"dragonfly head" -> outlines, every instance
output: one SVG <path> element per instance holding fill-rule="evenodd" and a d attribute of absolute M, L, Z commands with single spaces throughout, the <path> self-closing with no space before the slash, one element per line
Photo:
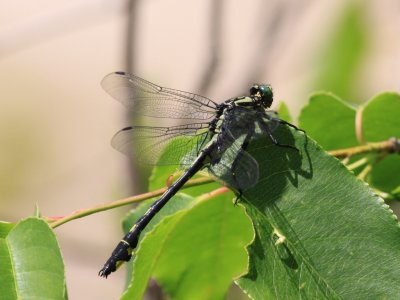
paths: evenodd
<path fill-rule="evenodd" d="M 273 94 L 272 87 L 269 85 L 259 84 L 255 84 L 251 87 L 250 92 L 250 96 L 254 98 L 255 98 L 256 101 L 260 101 L 262 106 L 265 108 L 269 108 L 272 104 L 273 100 Z"/>

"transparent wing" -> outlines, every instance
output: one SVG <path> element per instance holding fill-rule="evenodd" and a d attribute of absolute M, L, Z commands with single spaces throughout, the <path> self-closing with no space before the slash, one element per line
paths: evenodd
<path fill-rule="evenodd" d="M 219 178 L 238 191 L 244 191 L 254 186 L 259 181 L 259 169 L 257 161 L 248 153 L 241 149 L 237 143 L 234 143 L 230 148 L 226 150 L 219 161 L 210 165 L 208 169 L 210 173 Z"/>
<path fill-rule="evenodd" d="M 257 161 L 248 153 L 245 150 L 250 141 L 258 136 L 267 134 L 265 130 L 273 131 L 279 126 L 279 118 L 275 112 L 258 111 L 241 107 L 236 107 L 227 114 L 221 129 L 221 133 L 218 139 L 218 147 L 212 152 L 212 162 L 209 171 L 239 191 L 243 191 L 255 185 L 259 179 L 259 167 Z"/>
<path fill-rule="evenodd" d="M 210 173 L 218 177 L 232 187 L 239 191 L 243 191 L 253 186 L 258 182 L 259 176 L 259 169 L 257 161 L 247 152 L 243 150 L 243 146 L 246 141 L 246 135 L 236 139 L 228 130 L 225 130 L 218 139 L 221 140 L 217 142 L 220 146 L 215 148 L 211 154 L 212 159 L 211 164 L 208 169 Z"/>
<path fill-rule="evenodd" d="M 201 149 L 207 142 L 210 137 L 207 124 L 199 123 L 168 127 L 131 126 L 123 129 L 116 133 L 112 139 L 111 143 L 114 148 L 123 153 L 136 159 L 141 163 L 151 165 L 185 165 L 190 164 L 199 153 Z M 165 151 L 167 146 L 173 151 Z"/>
<path fill-rule="evenodd" d="M 218 105 L 210 99 L 199 95 L 172 89 L 161 87 L 134 75 L 122 72 L 116 72 L 108 75 L 102 80 L 101 84 L 104 90 L 128 108 L 137 114 L 151 117 L 160 118 L 189 119 L 206 120 L 215 117 L 215 111 Z"/>

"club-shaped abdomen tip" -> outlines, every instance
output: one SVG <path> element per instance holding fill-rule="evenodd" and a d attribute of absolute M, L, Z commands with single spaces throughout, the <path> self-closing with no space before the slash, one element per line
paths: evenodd
<path fill-rule="evenodd" d="M 108 274 L 107 275 L 103 269 L 101 269 L 98 274 L 98 276 L 102 277 L 107 278 Z"/>
<path fill-rule="evenodd" d="M 100 270 L 98 274 L 101 278 L 102 277 L 107 278 L 109 274 L 108 274 L 104 268 Z"/>
<path fill-rule="evenodd" d="M 108 276 L 109 275 L 116 270 L 115 264 L 113 267 L 113 264 L 108 262 L 107 262 L 99 272 L 98 275 L 101 277 L 107 278 Z"/>

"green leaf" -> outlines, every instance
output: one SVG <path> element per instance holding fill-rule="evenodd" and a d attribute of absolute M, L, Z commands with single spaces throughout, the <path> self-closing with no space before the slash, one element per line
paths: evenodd
<path fill-rule="evenodd" d="M 229 193 L 209 200 L 197 202 L 191 209 L 184 209 L 168 217 L 164 217 L 155 227 L 144 236 L 136 253 L 133 268 L 133 280 L 121 299 L 142 299 L 146 287 L 150 277 L 155 276 L 161 285 L 173 299 L 222 299 L 226 293 L 233 279 L 246 272 L 248 259 L 245 248 L 253 236 L 250 220 L 243 214 L 243 208 L 232 204 L 232 194 Z M 189 200 L 181 195 L 173 198 L 170 202 L 183 202 Z"/>
<path fill-rule="evenodd" d="M 284 120 L 290 123 L 292 123 L 292 118 L 290 114 L 288 106 L 283 102 L 280 102 L 279 106 L 277 110 L 278 114 L 280 119 Z"/>
<path fill-rule="evenodd" d="M 364 57 L 367 52 L 367 30 L 365 30 L 364 22 L 366 15 L 365 4 L 362 2 L 349 1 L 334 31 L 331 35 L 327 36 L 327 40 L 318 54 L 314 55 L 320 57 L 316 60 L 317 79 L 314 86 L 314 90 L 327 90 L 332 91 L 345 99 L 357 99 L 360 94 L 357 90 L 358 71 Z"/>
<path fill-rule="evenodd" d="M 399 176 L 400 172 L 400 157 L 397 155 L 388 155 L 383 159 L 374 165 L 374 166 L 369 177 L 370 185 L 371 183 L 374 187 L 386 192 L 390 192 L 398 186 L 400 185 L 400 180 Z"/>
<path fill-rule="evenodd" d="M 357 145 L 357 142 L 355 134 L 355 119 L 356 113 L 355 109 L 331 93 L 323 92 L 319 92 L 312 95 L 308 104 L 302 110 L 299 119 L 299 127 L 305 130 L 307 134 L 317 141 L 324 149 L 329 150 L 351 147 Z"/>
<path fill-rule="evenodd" d="M 65 283 L 64 266 L 55 235 L 46 222 L 37 218 L 28 218 L 18 223 L 10 230 L 6 236 L 0 239 L 0 268 L 1 272 L 0 283 L 1 299 L 67 299 Z"/>
<path fill-rule="evenodd" d="M 400 199 L 400 186 L 397 187 L 391 191 L 388 197 L 391 200 L 395 200 L 399 201 Z"/>
<path fill-rule="evenodd" d="M 374 142 L 383 141 L 393 137 L 400 138 L 400 94 L 396 93 L 387 92 L 378 95 L 371 99 L 365 106 L 362 112 L 362 129 L 365 140 L 369 142 Z"/>
<path fill-rule="evenodd" d="M 282 143 L 295 145 L 301 152 L 272 146 L 269 141 L 261 140 L 251 145 L 250 151 L 260 164 L 260 180 L 255 187 L 244 193 L 244 204 L 248 214 L 253 221 L 256 231 L 256 241 L 249 247 L 250 259 L 249 273 L 238 281 L 241 288 L 253 299 L 400 299 L 400 288 L 397 281 L 400 276 L 400 229 L 396 218 L 379 197 L 372 193 L 368 187 L 351 173 L 336 159 L 327 154 L 312 140 L 307 138 L 301 133 L 281 127 L 276 132 L 277 139 Z"/>
<path fill-rule="evenodd" d="M 162 188 L 167 186 L 167 182 L 171 175 L 182 175 L 182 169 L 177 165 L 162 165 L 160 166 L 155 166 L 149 179 L 149 190 L 151 191 L 157 189 Z M 193 196 L 197 196 L 219 187 L 221 185 L 213 182 L 208 184 L 189 188 L 185 189 L 185 193 L 189 194 Z M 168 144 L 163 153 L 159 159 L 160 163 L 165 159 L 170 159 L 170 157 L 174 157 L 174 154 L 176 154 L 176 150 L 173 144 L 179 142 L 179 138 L 175 138 L 170 144 Z M 199 173 L 192 178 L 197 178 L 203 176 L 207 176 L 209 175 L 202 172 L 197 172 Z M 188 147 L 187 151 L 190 152 L 192 149 Z M 193 143 L 188 143 L 189 147 Z M 175 180 L 178 177 L 174 177 Z"/>
<path fill-rule="evenodd" d="M 378 95 L 371 99 L 365 106 L 362 111 L 362 128 L 364 139 L 368 142 L 374 142 L 383 141 L 393 137 L 400 138 L 400 95 L 396 93 L 387 92 Z M 393 154 L 386 157 L 382 160 L 375 164 L 369 177 L 369 182 L 375 187 L 383 191 L 388 192 L 400 185 L 400 178 L 398 175 L 400 172 L 400 158 L 397 154 Z"/>
<path fill-rule="evenodd" d="M 0 238 L 4 239 L 12 228 L 13 228 L 15 224 L 7 222 L 1 221 L 0 222 Z"/>

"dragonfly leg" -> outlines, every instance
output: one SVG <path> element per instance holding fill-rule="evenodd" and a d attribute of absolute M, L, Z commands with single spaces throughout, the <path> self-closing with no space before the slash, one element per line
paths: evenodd
<path fill-rule="evenodd" d="M 304 134 L 305 132 L 305 130 L 301 129 L 294 125 L 286 121 L 279 119 L 279 123 L 282 124 L 289 126 L 295 129 L 295 130 L 302 131 Z"/>
<path fill-rule="evenodd" d="M 265 128 L 269 138 L 270 138 L 273 144 L 280 147 L 289 148 L 294 150 L 299 151 L 299 149 L 293 146 L 286 144 L 280 144 L 273 135 L 271 131 L 270 131 L 267 126 L 266 128 Z M 290 124 L 293 126 L 295 125 Z"/>
<path fill-rule="evenodd" d="M 240 202 L 243 192 L 242 190 L 237 191 L 239 192 L 238 196 L 237 194 L 235 199 L 234 201 L 234 204 L 235 206 Z"/>

